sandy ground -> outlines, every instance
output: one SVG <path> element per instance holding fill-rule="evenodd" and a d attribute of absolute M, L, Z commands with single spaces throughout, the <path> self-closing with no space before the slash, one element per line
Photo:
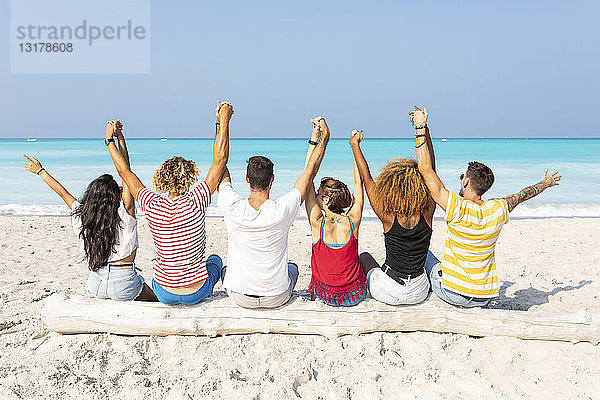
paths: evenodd
<path fill-rule="evenodd" d="M 465 335 L 426 333 L 378 333 L 329 339 L 313 336 L 261 334 L 212 338 L 202 337 L 126 337 L 107 334 L 61 335 L 47 332 L 39 315 L 40 301 L 54 292 L 85 294 L 87 269 L 77 251 L 77 243 L 67 217 L 0 217 L 0 398 L 171 399 L 380 399 L 501 399 L 505 398 L 574 399 L 600 399 L 600 346 L 587 343 L 529 341 L 500 337 L 473 338 Z M 600 247 L 600 219 L 540 219 L 536 220 L 513 220 L 505 227 L 497 247 L 497 260 L 502 289 L 493 307 L 510 309 L 555 311 L 600 310 Z M 299 264 L 301 273 L 297 289 L 306 289 L 310 278 L 310 232 L 306 220 L 297 220 L 291 230 L 290 259 Z M 360 247 L 382 260 L 384 251 L 381 227 L 377 221 L 365 221 L 361 227 Z M 153 249 L 146 222 L 140 217 L 140 247 L 136 261 L 147 281 L 151 281 Z M 208 218 L 208 251 L 226 257 L 226 239 L 225 228 L 221 218 Z M 444 235 L 443 222 L 435 221 L 432 251 L 441 257 Z"/>

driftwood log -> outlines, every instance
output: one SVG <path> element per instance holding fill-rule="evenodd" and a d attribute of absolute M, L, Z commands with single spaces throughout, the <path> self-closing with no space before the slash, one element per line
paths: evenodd
<path fill-rule="evenodd" d="M 224 296 L 216 296 L 195 306 L 167 306 L 159 303 L 125 302 L 93 299 L 77 295 L 55 294 L 43 300 L 42 315 L 49 330 L 65 334 L 100 332 L 134 336 L 153 335 L 202 335 L 211 336 L 260 333 L 306 334 L 330 337 L 375 332 L 398 332 L 421 331 L 464 334 L 472 336 L 505 336 L 525 339 L 579 342 L 586 341 L 597 344 L 600 340 L 600 312 L 585 311 L 556 313 L 489 309 L 460 309 L 435 301 L 428 301 L 419 305 L 399 307 L 390 306 L 369 299 L 353 308 L 334 308 L 296 296 L 284 307 L 273 310 L 248 310 L 235 305 Z"/>

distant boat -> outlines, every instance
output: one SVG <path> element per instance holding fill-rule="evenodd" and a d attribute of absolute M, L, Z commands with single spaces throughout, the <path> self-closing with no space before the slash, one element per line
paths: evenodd
<path fill-rule="evenodd" d="M 164 142 L 168 140 L 167 138 L 161 138 L 160 140 Z"/>
<path fill-rule="evenodd" d="M 26 141 L 29 142 L 36 142 L 37 140 L 37 138 L 27 138 Z"/>
<path fill-rule="evenodd" d="M 442 142 L 446 142 L 449 140 L 446 138 L 442 138 L 441 140 Z"/>

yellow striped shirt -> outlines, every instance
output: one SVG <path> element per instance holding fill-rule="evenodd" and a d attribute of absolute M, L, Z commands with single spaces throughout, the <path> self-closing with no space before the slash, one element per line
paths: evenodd
<path fill-rule="evenodd" d="M 503 225 L 508 222 L 509 214 L 507 202 L 502 199 L 494 199 L 485 201 L 481 206 L 472 201 L 466 200 L 454 193 L 450 192 L 446 209 L 447 235 L 443 258 L 441 262 L 442 276 L 442 284 L 448 290 L 468 296 L 484 298 L 498 297 L 499 286 L 497 276 L 495 260 L 495 245 Z"/>

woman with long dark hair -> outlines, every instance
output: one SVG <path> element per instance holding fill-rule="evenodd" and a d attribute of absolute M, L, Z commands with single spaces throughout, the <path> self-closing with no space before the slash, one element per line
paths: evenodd
<path fill-rule="evenodd" d="M 39 175 L 49 187 L 57 193 L 72 211 L 72 224 L 75 232 L 81 240 L 80 250 L 85 256 L 90 270 L 87 289 L 89 296 L 124 301 L 130 300 L 157 301 L 156 297 L 148 285 L 144 283 L 144 278 L 137 274 L 134 262 L 138 245 L 137 222 L 135 215 L 135 203 L 131 194 L 126 185 L 121 189 L 111 175 L 103 174 L 90 183 L 80 201 L 76 200 L 63 186 L 46 171 L 38 160 L 24 155 L 27 161 L 23 161 L 26 170 Z M 129 159 L 124 138 L 121 133 L 119 137 L 119 150 L 127 160 Z"/>

